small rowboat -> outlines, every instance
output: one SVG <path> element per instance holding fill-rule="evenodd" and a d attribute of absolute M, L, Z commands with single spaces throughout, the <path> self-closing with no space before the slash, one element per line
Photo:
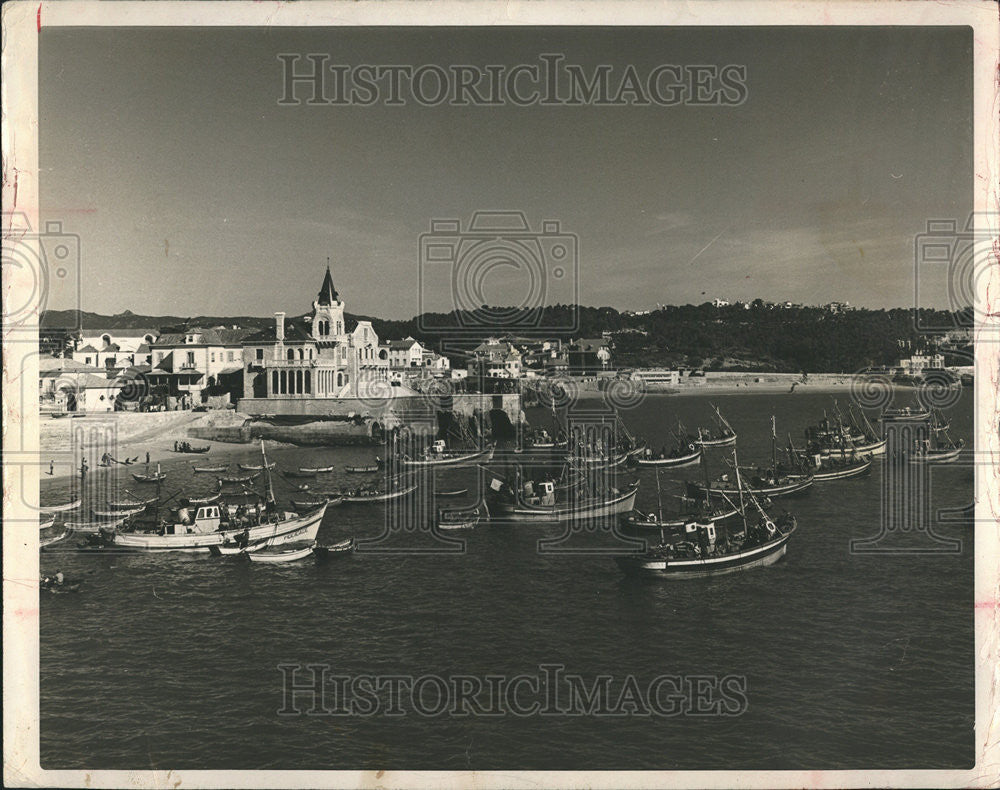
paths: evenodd
<path fill-rule="evenodd" d="M 50 506 L 40 506 L 39 510 L 45 513 L 63 512 L 75 509 L 80 506 L 82 499 L 78 499 L 67 504 Z"/>
<path fill-rule="evenodd" d="M 380 471 L 380 465 L 376 464 L 372 464 L 370 465 L 349 465 L 345 467 L 345 472 L 350 473 L 374 473 Z"/>
<path fill-rule="evenodd" d="M 260 472 L 245 476 L 223 477 L 219 478 L 221 483 L 234 484 L 249 483 L 256 479 L 260 473 Z"/>
<path fill-rule="evenodd" d="M 162 481 L 167 477 L 166 473 L 142 474 L 136 473 L 132 473 L 132 477 L 138 482 L 147 483 L 152 483 Z"/>
<path fill-rule="evenodd" d="M 585 455 L 579 456 L 571 454 L 569 458 L 571 461 L 592 469 L 597 468 L 613 468 L 619 466 L 625 462 L 629 457 L 627 452 L 622 452 L 613 456 L 595 456 Z"/>
<path fill-rule="evenodd" d="M 157 496 L 145 499 L 134 498 L 127 500 L 109 500 L 107 503 L 108 507 L 114 510 L 127 510 L 136 508 L 140 506 L 144 507 L 157 502 Z"/>
<path fill-rule="evenodd" d="M 244 556 L 252 562 L 263 563 L 282 563 L 298 561 L 307 557 L 312 554 L 317 543 L 313 541 L 305 546 L 300 548 L 282 551 L 263 551 L 251 553 L 247 552 Z"/>
<path fill-rule="evenodd" d="M 733 434 L 720 437 L 711 438 L 703 436 L 694 442 L 702 447 L 721 447 L 735 444 L 737 440 L 737 436 L 734 432 Z"/>
<path fill-rule="evenodd" d="M 436 496 L 441 498 L 452 497 L 457 497 L 462 496 L 468 493 L 468 488 L 459 489 L 444 491 L 437 491 Z"/>
<path fill-rule="evenodd" d="M 199 498 L 193 497 L 188 498 L 188 502 L 194 505 L 209 504 L 213 503 L 219 500 L 221 496 L 221 493 L 216 493 L 208 496 Z"/>
<path fill-rule="evenodd" d="M 44 521 L 40 521 L 39 526 L 39 531 L 49 528 L 53 526 L 55 519 L 54 518 Z"/>
<path fill-rule="evenodd" d="M 120 510 L 111 510 L 107 511 L 97 510 L 93 511 L 94 515 L 103 518 L 124 518 L 144 512 L 146 509 L 146 504 L 138 507 L 134 507 L 130 509 Z"/>
<path fill-rule="evenodd" d="M 477 507 L 472 510 L 458 511 L 439 511 L 438 526 L 439 530 L 451 531 L 476 528 L 480 520 L 480 509 Z"/>
<path fill-rule="evenodd" d="M 377 491 L 354 494 L 343 494 L 343 501 L 350 503 L 362 503 L 386 501 L 402 497 L 411 493 L 418 487 L 415 483 L 409 486 L 390 492 L 381 492 Z"/>
<path fill-rule="evenodd" d="M 238 466 L 241 471 L 252 472 L 260 472 L 264 470 L 264 465 L 255 465 L 238 463 Z M 272 462 L 267 465 L 268 470 L 274 469 L 276 464 Z"/>
<path fill-rule="evenodd" d="M 949 447 L 926 450 L 918 450 L 911 456 L 911 460 L 916 462 L 933 463 L 949 463 L 955 461 L 961 453 L 964 447 L 964 440 L 960 440 L 955 446 Z"/>
<path fill-rule="evenodd" d="M 338 491 L 322 492 L 318 495 L 325 497 L 330 507 L 341 505 L 344 500 L 343 494 Z"/>
<path fill-rule="evenodd" d="M 293 507 L 299 512 L 303 512 L 317 508 L 329 501 L 326 498 L 318 500 L 292 500 Z"/>
<path fill-rule="evenodd" d="M 115 518 L 117 519 L 92 522 L 66 522 L 65 526 L 74 532 L 87 533 L 96 533 L 103 529 L 114 529 L 121 525 L 125 518 Z"/>
<path fill-rule="evenodd" d="M 287 470 L 282 472 L 282 475 L 286 477 L 301 478 L 315 477 L 316 473 L 315 471 L 307 471 L 300 469 L 298 470 Z"/>
<path fill-rule="evenodd" d="M 47 538 L 40 538 L 40 548 L 44 548 L 50 546 L 63 540 L 71 534 L 73 530 L 67 528 L 59 535 Z"/>
<path fill-rule="evenodd" d="M 214 545 L 209 547 L 209 551 L 212 556 L 236 556 L 257 551 L 263 548 L 267 545 L 268 541 L 264 540 L 249 544 L 246 546 L 242 546 L 234 544 L 226 545 Z"/>
<path fill-rule="evenodd" d="M 299 473 L 304 474 L 314 475 L 318 473 L 326 473 L 334 471 L 335 466 L 325 466 L 327 467 L 305 468 L 299 468 Z"/>
<path fill-rule="evenodd" d="M 210 446 L 208 445 L 199 447 L 189 446 L 182 446 L 177 449 L 173 452 L 184 454 L 204 454 L 210 452 Z"/>
<path fill-rule="evenodd" d="M 221 466 L 201 467 L 196 466 L 192 468 L 195 473 L 221 473 L 226 471 L 229 465 L 219 465 Z"/>
<path fill-rule="evenodd" d="M 857 443 L 852 445 L 847 451 L 867 455 L 885 455 L 886 439 L 875 439 L 867 443 Z M 827 444 L 820 451 L 821 457 L 836 457 L 842 454 L 843 450 L 839 447 Z"/>
<path fill-rule="evenodd" d="M 314 546 L 313 551 L 316 558 L 317 562 L 322 562 L 334 557 L 341 556 L 345 556 L 354 552 L 356 547 L 356 543 L 354 538 L 348 538 L 337 543 L 327 546 Z"/>
<path fill-rule="evenodd" d="M 691 445 L 688 453 L 677 456 L 659 458 L 651 456 L 642 456 L 635 459 L 639 466 L 678 467 L 698 463 L 702 454 L 702 448 Z"/>

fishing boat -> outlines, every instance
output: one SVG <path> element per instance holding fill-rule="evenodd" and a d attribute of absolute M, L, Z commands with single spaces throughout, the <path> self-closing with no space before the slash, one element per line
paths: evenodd
<path fill-rule="evenodd" d="M 775 564 L 786 554 L 788 541 L 797 526 L 793 516 L 773 521 L 765 514 L 758 524 L 745 528 L 743 535 L 731 535 L 720 541 L 717 524 L 693 522 L 685 527 L 686 534 L 691 536 L 686 540 L 659 545 L 641 554 L 616 557 L 616 561 L 623 572 L 674 579 L 706 577 L 731 573 Z"/>
<path fill-rule="evenodd" d="M 264 465 L 258 465 L 238 463 L 238 467 L 241 471 L 250 472 L 260 472 L 264 470 Z M 268 470 L 273 470 L 276 465 L 273 461 L 268 466 Z"/>
<path fill-rule="evenodd" d="M 82 501 L 80 498 L 71 502 L 62 505 L 40 506 L 39 510 L 44 513 L 66 512 L 67 511 L 73 510 L 79 507 Z"/>
<path fill-rule="evenodd" d="M 132 477 L 138 482 L 145 483 L 156 483 L 165 479 L 167 475 L 164 473 L 160 472 L 158 467 L 157 472 L 152 474 L 146 474 L 132 473 Z"/>
<path fill-rule="evenodd" d="M 131 498 L 123 500 L 107 500 L 107 506 L 113 510 L 128 510 L 137 508 L 141 506 L 145 507 L 159 501 L 157 496 L 146 498 L 136 497 L 126 490 L 126 494 Z"/>
<path fill-rule="evenodd" d="M 186 442 L 182 442 L 176 445 L 174 452 L 185 454 L 204 454 L 210 451 L 210 445 L 200 446 L 193 446 Z"/>
<path fill-rule="evenodd" d="M 911 461 L 926 463 L 949 463 L 957 460 L 965 446 L 964 440 L 960 438 L 957 442 L 950 437 L 947 430 L 947 425 L 938 421 L 937 415 L 934 414 L 931 425 L 931 437 L 917 444 L 910 458 Z"/>
<path fill-rule="evenodd" d="M 244 556 L 253 563 L 285 563 L 298 561 L 304 559 L 312 554 L 316 545 L 315 539 L 306 545 L 297 548 L 278 551 L 270 551 L 266 550 L 254 552 L 247 552 Z"/>
<path fill-rule="evenodd" d="M 444 440 L 436 440 L 432 446 L 427 449 L 421 457 L 413 458 L 403 453 L 400 459 L 403 465 L 409 467 L 458 467 L 482 463 L 488 463 L 492 458 L 494 450 L 494 444 L 488 444 L 484 448 L 471 450 L 447 450 Z"/>
<path fill-rule="evenodd" d="M 297 512 L 302 512 L 316 508 L 324 504 L 328 503 L 329 499 L 323 498 L 324 499 L 308 500 L 292 500 L 292 504 Z"/>
<path fill-rule="evenodd" d="M 217 466 L 211 466 L 205 467 L 193 466 L 193 473 L 222 473 L 227 471 L 229 465 L 219 465 Z"/>
<path fill-rule="evenodd" d="M 478 506 L 470 510 L 449 511 L 445 510 L 439 511 L 437 525 L 439 530 L 449 531 L 471 529 L 477 526 L 481 517 L 480 507 Z"/>
<path fill-rule="evenodd" d="M 261 474 L 259 472 L 248 475 L 242 476 L 220 477 L 219 479 L 220 483 L 229 484 L 243 484 L 252 482 Z"/>
<path fill-rule="evenodd" d="M 40 537 L 40 548 L 51 546 L 62 541 L 68 537 L 73 531 L 72 529 L 66 528 L 59 535 L 48 537 Z"/>
<path fill-rule="evenodd" d="M 39 531 L 47 529 L 53 526 L 55 522 L 55 517 L 47 520 L 40 520 L 39 525 Z"/>
<path fill-rule="evenodd" d="M 740 467 L 736 450 L 734 448 L 732 466 L 735 471 L 734 478 L 725 472 L 716 481 L 701 483 L 688 482 L 688 491 L 694 495 L 709 493 L 737 497 L 744 488 L 756 496 L 778 497 L 801 493 L 807 490 L 813 483 L 812 474 L 785 473 L 778 467 L 775 419 L 772 415 L 772 457 L 770 467 L 765 469 L 759 466 Z"/>
<path fill-rule="evenodd" d="M 611 487 L 599 494 L 586 493 L 581 485 L 574 485 L 557 494 L 555 481 L 550 480 L 519 482 L 513 487 L 506 480 L 494 477 L 487 494 L 487 513 L 491 520 L 501 522 L 558 522 L 572 519 L 577 520 L 618 515 L 632 511 L 639 485 L 637 481 L 620 489 Z"/>
<path fill-rule="evenodd" d="M 209 551 L 212 556 L 237 556 L 248 553 L 258 551 L 264 548 L 267 544 L 267 540 L 263 540 L 250 544 L 235 543 L 228 545 L 214 545 L 209 548 Z"/>
<path fill-rule="evenodd" d="M 823 458 L 832 457 L 841 455 L 845 452 L 876 456 L 884 455 L 886 446 L 886 439 L 877 439 L 872 441 L 857 443 L 845 443 L 834 440 L 834 443 L 825 445 L 820 448 L 820 453 Z"/>
<path fill-rule="evenodd" d="M 779 470 L 811 474 L 816 482 L 853 478 L 869 474 L 872 463 L 872 456 L 860 454 L 853 450 L 849 452 L 843 451 L 838 455 L 831 454 L 824 456 L 813 444 L 805 450 L 798 450 L 794 445 L 789 434 L 788 439 L 787 455 L 788 461 L 785 465 L 779 464 Z"/>
<path fill-rule="evenodd" d="M 690 512 L 683 512 L 677 515 L 652 513 L 645 514 L 636 509 L 624 515 L 621 520 L 624 525 L 639 529 L 676 529 L 694 521 L 699 521 L 704 523 L 721 521 L 731 517 L 738 513 L 737 505 L 718 505 L 709 510 L 692 506 Z M 683 497 L 690 502 L 700 501 L 687 497 Z"/>
<path fill-rule="evenodd" d="M 665 448 L 655 457 L 647 447 L 644 454 L 634 459 L 639 466 L 651 466 L 663 468 L 680 467 L 698 463 L 702 456 L 702 448 L 692 443 L 677 447 L 668 454 L 665 453 Z"/>
<path fill-rule="evenodd" d="M 306 474 L 313 475 L 320 473 L 326 473 L 334 471 L 335 466 L 330 466 L 310 468 L 299 468 L 298 472 Z"/>
<path fill-rule="evenodd" d="M 435 496 L 441 498 L 451 498 L 463 496 L 468 493 L 468 488 L 460 488 L 462 489 L 446 490 L 440 490 L 435 492 Z"/>
<path fill-rule="evenodd" d="M 379 502 L 391 500 L 403 497 L 413 492 L 417 487 L 417 483 L 413 483 L 406 486 L 391 491 L 385 492 L 375 489 L 368 488 L 356 489 L 342 494 L 343 501 L 347 503 L 362 503 Z"/>
<path fill-rule="evenodd" d="M 317 476 L 315 471 L 309 471 L 302 469 L 297 470 L 283 470 L 281 473 L 283 477 L 290 478 L 309 478 Z"/>
<path fill-rule="evenodd" d="M 221 498 L 221 492 L 217 492 L 204 497 L 188 497 L 187 501 L 191 504 L 197 505 L 202 504 L 208 504 L 216 502 Z"/>
<path fill-rule="evenodd" d="M 356 543 L 354 538 L 347 538 L 337 543 L 326 546 L 316 545 L 312 551 L 318 563 L 337 557 L 345 556 L 354 552 L 356 548 Z"/>
<path fill-rule="evenodd" d="M 378 463 L 367 465 L 347 465 L 345 468 L 345 472 L 355 474 L 370 473 L 374 473 L 379 471 L 382 466 Z"/>
<path fill-rule="evenodd" d="M 888 418 L 894 421 L 922 421 L 931 418 L 931 413 L 928 409 L 921 407 L 908 407 L 887 407 L 882 414 L 882 420 Z"/>
<path fill-rule="evenodd" d="M 142 506 L 134 507 L 130 509 L 93 510 L 94 515 L 101 518 L 126 518 L 144 512 L 148 506 L 143 505 Z"/>
<path fill-rule="evenodd" d="M 571 464 L 582 466 L 589 469 L 602 468 L 610 469 L 621 465 L 627 461 L 629 457 L 628 453 L 624 451 L 611 454 L 606 454 L 599 451 L 595 453 L 585 451 L 579 454 L 570 454 L 569 459 Z"/>
<path fill-rule="evenodd" d="M 702 447 L 718 447 L 732 445 L 736 444 L 737 436 L 735 431 L 721 413 L 717 406 L 712 405 L 716 415 L 715 419 L 717 424 L 717 428 L 714 432 L 709 429 L 698 428 L 698 437 L 694 442 Z"/>
<path fill-rule="evenodd" d="M 98 531 L 94 545 L 114 550 L 154 553 L 170 551 L 193 552 L 208 552 L 212 546 L 222 546 L 243 539 L 247 545 L 265 541 L 267 545 L 276 545 L 299 540 L 315 540 L 326 509 L 325 503 L 316 509 L 302 514 L 283 512 L 273 509 L 251 522 L 245 523 L 230 520 L 226 510 L 215 504 L 199 506 L 193 515 L 189 512 L 181 514 L 180 520 L 155 525 L 148 531 L 128 531 L 120 526 L 114 529 L 102 528 Z"/>

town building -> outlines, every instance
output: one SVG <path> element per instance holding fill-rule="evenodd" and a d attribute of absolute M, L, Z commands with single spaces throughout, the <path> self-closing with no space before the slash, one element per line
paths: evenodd
<path fill-rule="evenodd" d="M 151 347 L 161 333 L 155 329 L 86 329 L 78 332 L 73 338 L 73 350 L 71 356 L 73 360 L 89 366 L 111 371 L 136 365 L 151 364 Z"/>
<path fill-rule="evenodd" d="M 484 341 L 473 350 L 473 357 L 468 364 L 468 375 L 475 377 L 513 379 L 521 378 L 522 369 L 522 354 L 511 342 L 499 338 L 491 337 Z"/>
<path fill-rule="evenodd" d="M 189 327 L 181 332 L 167 332 L 159 336 L 151 348 L 151 368 L 147 376 L 151 386 L 161 389 L 165 395 L 181 398 L 182 408 L 207 402 L 210 396 L 227 396 L 230 402 L 242 394 L 243 340 L 252 330 L 236 327 Z"/>
<path fill-rule="evenodd" d="M 608 369 L 610 365 L 611 351 L 608 340 L 604 338 L 591 339 L 581 338 L 574 341 L 568 346 L 567 353 L 570 372 L 574 374 L 586 374 Z"/>
<path fill-rule="evenodd" d="M 382 344 L 370 321 L 359 321 L 350 329 L 344 315 L 344 303 L 334 286 L 329 265 L 316 299 L 312 304 L 312 314 L 297 320 L 287 320 L 285 312 L 276 312 L 274 325 L 243 338 L 243 390 L 247 399 L 290 400 L 363 398 L 382 399 L 410 392 L 407 388 L 394 387 L 390 375 L 393 344 Z M 396 348 L 396 358 L 401 366 L 409 366 L 411 357 L 417 361 L 417 368 L 423 370 L 423 349 L 410 337 Z"/>
<path fill-rule="evenodd" d="M 667 385 L 672 386 L 678 385 L 680 381 L 680 375 L 679 371 L 674 369 L 654 368 L 648 369 L 639 369 L 631 372 L 630 377 L 634 380 L 641 381 L 644 385 L 663 386 Z"/>
<path fill-rule="evenodd" d="M 916 353 L 905 359 L 900 359 L 898 367 L 905 375 L 916 376 L 923 374 L 927 370 L 939 370 L 945 368 L 945 362 L 944 355 L 939 353 Z"/>

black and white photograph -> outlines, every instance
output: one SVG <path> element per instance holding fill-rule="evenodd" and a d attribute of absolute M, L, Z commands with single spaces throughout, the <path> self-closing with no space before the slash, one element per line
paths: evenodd
<path fill-rule="evenodd" d="M 998 611 L 997 465 L 998 13 L 992 2 L 502 3 L 68 2 L 3 6 L 4 785 L 20 787 L 989 787 L 1000 783 L 993 723 Z"/>

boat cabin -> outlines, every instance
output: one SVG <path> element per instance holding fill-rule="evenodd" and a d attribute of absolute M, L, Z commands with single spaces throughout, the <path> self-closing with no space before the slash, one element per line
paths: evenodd
<path fill-rule="evenodd" d="M 192 519 L 191 508 L 180 508 L 177 512 L 177 522 L 166 526 L 165 534 L 171 535 L 194 534 L 203 534 L 217 531 L 220 525 L 220 511 L 218 505 L 203 505 L 198 508 Z"/>
<path fill-rule="evenodd" d="M 434 454 L 443 454 L 446 450 L 446 444 L 444 440 L 440 439 L 435 440 L 431 448 L 431 452 Z"/>

